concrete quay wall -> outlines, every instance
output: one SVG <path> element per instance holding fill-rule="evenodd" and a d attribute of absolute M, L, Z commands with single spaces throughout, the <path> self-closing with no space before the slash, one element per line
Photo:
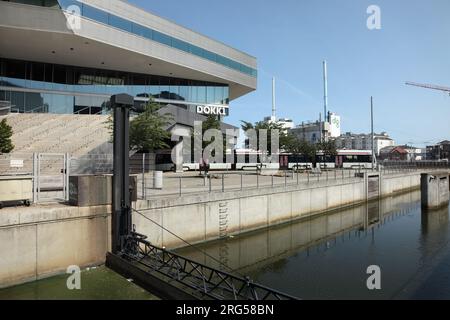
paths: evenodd
<path fill-rule="evenodd" d="M 111 222 L 110 206 L 82 208 L 58 205 L 56 206 L 39 206 L 28 208 L 6 208 L 0 211 L 0 288 L 7 287 L 37 280 L 66 272 L 67 268 L 72 265 L 76 265 L 82 268 L 97 265 L 104 264 L 106 253 L 110 247 Z"/>
<path fill-rule="evenodd" d="M 134 207 L 144 215 L 133 213 L 133 220 L 139 232 L 147 236 L 151 243 L 161 247 L 172 248 L 184 247 L 186 244 L 171 233 L 176 234 L 191 243 L 198 243 L 220 239 L 225 236 L 230 236 L 276 225 L 333 210 L 347 207 L 367 202 L 367 185 L 364 178 L 353 178 L 340 181 L 329 181 L 311 182 L 307 185 L 255 189 L 232 191 L 221 193 L 208 193 L 174 199 L 166 199 L 147 201 L 139 201 Z M 420 173 L 404 173 L 394 175 L 384 176 L 379 177 L 379 194 L 383 197 L 420 188 Z"/>
<path fill-rule="evenodd" d="M 229 191 L 224 193 L 208 193 L 174 199 L 161 199 L 149 201 L 140 201 L 134 204 L 135 208 L 142 211 L 146 218 L 136 213 L 132 215 L 138 232 L 145 234 L 154 245 L 170 248 L 177 248 L 185 246 L 184 242 L 174 236 L 171 232 L 192 243 L 199 243 L 280 224 L 302 218 L 319 214 L 329 210 L 344 208 L 367 201 L 367 187 L 364 178 L 354 178 L 340 181 L 311 182 L 307 185 Z M 75 265 L 82 267 L 103 264 L 111 242 L 111 206 L 103 206 L 82 208 L 59 205 L 7 208 L 0 211 L 0 288 L 37 280 L 66 272 L 68 266 Z M 411 173 L 386 176 L 381 178 L 380 191 L 383 196 L 420 188 L 420 173 Z M 146 219 L 152 219 L 156 224 Z"/>

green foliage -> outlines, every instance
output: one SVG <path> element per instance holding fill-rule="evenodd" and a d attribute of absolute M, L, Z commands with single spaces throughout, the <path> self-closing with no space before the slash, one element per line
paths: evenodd
<path fill-rule="evenodd" d="M 167 142 L 171 138 L 170 133 L 166 130 L 172 119 L 171 115 L 159 113 L 160 105 L 151 100 L 150 100 L 145 107 L 145 111 L 133 119 L 131 120 L 129 137 L 130 141 L 130 150 L 134 150 L 138 152 L 151 152 L 160 149 L 168 148 L 169 146 Z M 114 143 L 114 113 L 112 112 L 104 123 L 110 134 L 110 142 Z"/>
<path fill-rule="evenodd" d="M 327 141 L 323 141 L 318 144 L 317 145 L 317 149 L 323 152 L 325 156 L 335 156 L 338 154 L 336 146 L 335 141 L 331 140 Z"/>
<path fill-rule="evenodd" d="M 0 153 L 9 153 L 13 151 L 14 150 L 14 146 L 12 142 L 12 138 L 13 132 L 12 127 L 7 123 L 6 119 L 3 119 L 0 123 Z"/>
<path fill-rule="evenodd" d="M 210 130 L 211 129 L 221 130 L 221 126 L 220 122 L 216 116 L 211 115 L 210 114 L 204 122 L 203 120 L 202 127 L 202 137 L 204 137 L 206 131 Z M 203 141 L 202 144 L 202 148 L 204 151 L 206 147 L 214 142 L 214 138 L 213 141 L 209 142 Z M 225 137 L 224 139 L 224 146 L 225 144 Z"/>
<path fill-rule="evenodd" d="M 286 131 L 281 124 L 270 122 L 271 123 L 264 121 L 258 122 L 254 124 L 245 121 L 241 121 L 242 123 L 241 127 L 243 131 L 247 132 L 249 130 L 256 130 L 257 142 L 253 141 L 249 141 L 252 139 L 247 139 L 246 143 L 248 148 L 258 150 L 259 148 L 260 134 L 260 130 L 267 130 L 267 150 L 269 154 L 273 154 L 271 149 L 272 145 L 271 140 L 273 130 L 278 130 L 279 134 L 279 148 L 282 150 L 286 149 L 287 146 L 292 143 L 292 137 Z M 274 152 L 278 152 L 278 150 L 273 150 Z"/>
<path fill-rule="evenodd" d="M 130 124 L 130 149 L 140 152 L 151 152 L 160 149 L 168 148 L 169 146 L 167 142 L 171 136 L 166 127 L 170 124 L 172 117 L 167 114 L 159 114 L 160 105 L 151 100 L 146 104 L 145 111 L 132 120 Z"/>
<path fill-rule="evenodd" d="M 295 155 L 303 155 L 307 156 L 311 158 L 314 158 L 318 150 L 317 145 L 312 144 L 305 140 L 301 139 L 300 139 L 296 136 L 290 133 L 288 135 L 288 142 L 286 146 L 285 147 L 285 151 L 289 153 L 291 153 Z"/>

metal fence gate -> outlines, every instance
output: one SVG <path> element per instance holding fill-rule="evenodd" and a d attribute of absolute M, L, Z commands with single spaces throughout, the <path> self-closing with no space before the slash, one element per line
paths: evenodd
<path fill-rule="evenodd" d="M 69 201 L 69 180 L 70 156 L 66 154 L 35 153 L 33 156 L 33 203 L 54 202 Z"/>

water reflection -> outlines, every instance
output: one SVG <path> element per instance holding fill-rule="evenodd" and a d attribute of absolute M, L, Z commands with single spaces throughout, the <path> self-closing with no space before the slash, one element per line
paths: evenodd
<path fill-rule="evenodd" d="M 305 299 L 361 299 L 406 298 L 416 296 L 421 285 L 428 281 L 423 266 L 427 266 L 429 274 L 449 249 L 449 237 L 448 208 L 433 212 L 422 214 L 420 204 L 420 192 L 414 192 L 377 201 L 364 205 L 303 220 L 273 228 L 205 245 L 200 248 L 212 256 L 219 257 L 221 262 L 243 274 L 249 275 L 255 280 L 266 285 Z M 382 291 L 369 291 L 366 285 L 367 277 L 366 268 L 371 265 L 380 266 L 382 271 Z M 204 263 L 218 267 L 217 263 L 203 254 L 193 249 L 182 249 L 181 253 Z"/>

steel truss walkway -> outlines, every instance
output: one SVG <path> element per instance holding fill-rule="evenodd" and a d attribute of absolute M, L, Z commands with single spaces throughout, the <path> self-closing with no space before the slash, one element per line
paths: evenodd
<path fill-rule="evenodd" d="M 138 284 L 153 291 L 158 291 L 164 298 L 170 298 L 212 300 L 251 300 L 255 301 L 274 300 L 296 300 L 296 298 L 252 282 L 248 279 L 236 276 L 205 265 L 160 248 L 154 246 L 146 240 L 145 236 L 133 232 L 128 240 L 124 251 L 114 257 L 109 255 L 108 260 L 112 265 L 113 269 L 125 275 L 134 277 L 141 272 L 143 279 L 135 278 Z"/>

